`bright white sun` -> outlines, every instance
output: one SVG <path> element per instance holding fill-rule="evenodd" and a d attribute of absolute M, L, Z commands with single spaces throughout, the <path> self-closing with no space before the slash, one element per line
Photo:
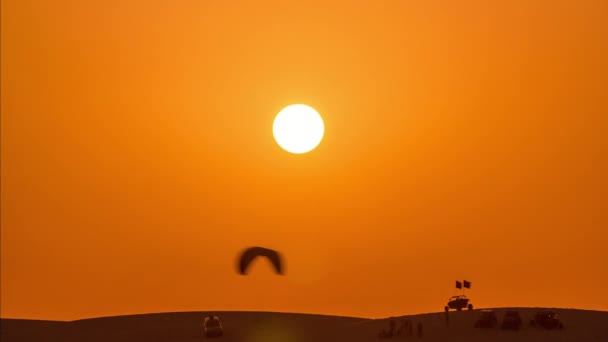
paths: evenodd
<path fill-rule="evenodd" d="M 309 106 L 301 104 L 295 104 L 286 107 L 278 113 L 274 121 L 273 128 L 273 133 L 276 141 L 283 149 L 291 153 L 298 154 L 309 152 L 319 145 L 324 135 L 324 124 L 322 119 L 318 112 Z"/>

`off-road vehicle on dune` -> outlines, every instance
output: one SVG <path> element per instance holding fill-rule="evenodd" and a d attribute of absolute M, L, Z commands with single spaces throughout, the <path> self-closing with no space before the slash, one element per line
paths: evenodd
<path fill-rule="evenodd" d="M 559 320 L 558 315 L 554 311 L 546 310 L 542 310 L 537 312 L 533 319 L 530 321 L 530 325 L 535 326 L 539 326 L 546 329 L 561 329 L 564 327 L 562 322 Z"/>
<path fill-rule="evenodd" d="M 211 337 L 219 337 L 223 336 L 223 329 L 222 325 L 218 316 L 208 316 L 204 318 L 203 329 L 204 327 L 204 336 L 208 338 Z"/>
<path fill-rule="evenodd" d="M 454 296 L 450 298 L 447 304 L 444 308 L 446 312 L 450 310 L 451 309 L 456 309 L 454 310 L 460 311 L 464 308 L 468 308 L 468 310 L 472 310 L 473 309 L 473 305 L 469 303 L 469 299 L 464 295 L 460 295 L 458 296 Z"/>
<path fill-rule="evenodd" d="M 474 326 L 476 328 L 493 328 L 497 326 L 498 324 L 498 320 L 496 315 L 494 311 L 492 310 L 482 310 L 480 315 Z"/>
<path fill-rule="evenodd" d="M 505 314 L 501 324 L 501 329 L 519 330 L 519 329 L 522 324 L 522 319 L 518 311 L 512 310 L 508 310 Z"/>

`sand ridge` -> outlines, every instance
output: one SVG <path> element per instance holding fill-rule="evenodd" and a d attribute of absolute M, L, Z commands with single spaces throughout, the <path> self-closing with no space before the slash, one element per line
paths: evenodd
<path fill-rule="evenodd" d="M 65 322 L 12 319 L 0 319 L 0 338 L 1 342 L 82 341 L 127 341 L 131 342 L 148 341 L 199 341 L 286 342 L 373 341 L 394 341 L 399 340 L 438 341 L 547 341 L 608 342 L 608 312 L 570 309 L 555 309 L 566 329 L 551 331 L 529 326 L 528 322 L 540 308 L 511 308 L 519 311 L 524 321 L 521 331 L 505 331 L 498 329 L 478 329 L 472 328 L 481 310 L 450 312 L 450 322 L 447 326 L 444 312 L 394 317 L 399 322 L 407 318 L 416 326 L 420 321 L 423 326 L 423 338 L 403 336 L 386 339 L 377 337 L 381 329 L 388 329 L 390 318 L 374 319 L 293 313 L 224 311 L 216 312 L 178 312 L 92 318 Z M 221 318 L 225 333 L 224 337 L 213 339 L 204 339 L 202 332 L 202 318 L 209 314 L 217 314 Z M 510 308 L 495 309 L 501 321 L 505 310 Z"/>

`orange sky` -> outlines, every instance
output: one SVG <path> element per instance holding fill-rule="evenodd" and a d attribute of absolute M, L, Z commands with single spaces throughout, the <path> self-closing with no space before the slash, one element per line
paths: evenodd
<path fill-rule="evenodd" d="M 1 317 L 66 319 L 134 313 L 192 310 L 249 310 L 307 312 L 375 317 L 442 310 L 457 278 L 472 280 L 470 295 L 475 306 L 550 306 L 608 310 L 608 138 L 608 94 L 608 3 L 604 1 L 391 1 L 242 1 L 2 0 L 1 16 Z M 280 109 L 292 103 L 306 103 L 319 110 L 326 123 L 326 137 L 314 152 L 295 156 L 280 149 L 272 137 L 272 121 Z M 287 261 L 287 277 L 275 276 L 266 262 L 258 262 L 249 278 L 236 275 L 233 262 L 240 249 L 251 244 L 281 249 Z"/>

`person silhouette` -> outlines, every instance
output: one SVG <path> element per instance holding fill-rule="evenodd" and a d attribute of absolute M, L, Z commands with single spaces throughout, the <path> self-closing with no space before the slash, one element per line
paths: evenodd
<path fill-rule="evenodd" d="M 400 335 L 407 336 L 408 319 L 402 319 L 401 323 L 401 327 L 399 329 Z"/>

